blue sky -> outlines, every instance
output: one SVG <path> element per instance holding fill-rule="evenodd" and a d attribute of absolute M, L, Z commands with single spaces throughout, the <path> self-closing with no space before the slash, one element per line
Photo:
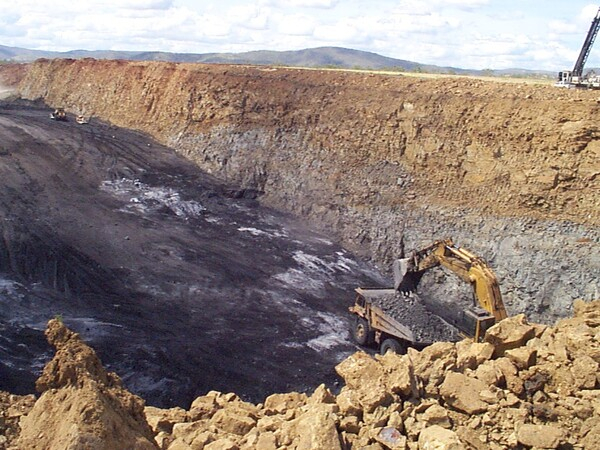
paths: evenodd
<path fill-rule="evenodd" d="M 387 56 L 424 63 L 478 69 L 518 68 L 556 70 L 572 68 L 589 27 L 599 5 L 585 1 L 495 0 L 221 0 L 133 0 L 110 1 L 90 0 L 54 0 L 46 3 L 36 0 L 0 0 L 0 44 L 36 49 L 65 51 L 74 49 L 101 50 L 148 50 L 201 53 L 212 52 L 239 52 L 253 50 L 291 50 L 323 46 L 339 46 L 374 52 Z M 598 47 L 592 50 L 587 66 L 600 67 L 600 37 Z"/>

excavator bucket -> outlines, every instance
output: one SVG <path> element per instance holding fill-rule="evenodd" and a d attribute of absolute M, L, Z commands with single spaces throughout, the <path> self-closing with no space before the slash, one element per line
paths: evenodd
<path fill-rule="evenodd" d="M 411 270 L 412 266 L 412 258 L 405 258 L 401 259 L 398 259 L 393 262 L 394 288 L 405 295 L 408 295 L 413 292 L 416 292 L 417 286 L 422 276 L 422 272 Z"/>

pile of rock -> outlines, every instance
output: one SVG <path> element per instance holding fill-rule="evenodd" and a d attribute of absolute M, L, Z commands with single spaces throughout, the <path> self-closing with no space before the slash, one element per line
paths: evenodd
<path fill-rule="evenodd" d="M 51 448 L 52 443 L 81 445 L 67 448 L 157 448 L 175 450 L 250 450 L 321 450 L 364 449 L 375 450 L 420 449 L 551 449 L 555 448 L 600 449 L 600 301 L 589 303 L 575 302 L 575 317 L 560 321 L 555 327 L 530 324 L 520 315 L 504 320 L 488 331 L 486 342 L 436 343 L 419 352 L 411 348 L 406 355 L 387 354 L 373 357 L 359 351 L 335 367 L 346 383 L 337 396 L 321 385 L 310 395 L 299 393 L 274 394 L 258 405 L 242 401 L 237 395 L 212 392 L 195 400 L 189 410 L 145 407 L 146 422 L 140 414 L 140 399 L 123 390 L 114 374 L 106 374 L 90 349 L 72 333 L 51 323 L 49 337 L 59 344 L 57 358 L 46 367 L 40 383 L 46 389 L 29 414 L 21 419 L 22 430 L 16 448 Z M 110 446 L 119 442 L 126 447 Z"/>
<path fill-rule="evenodd" d="M 384 295 L 380 295 L 374 296 L 369 299 L 372 303 L 380 308 L 391 317 L 404 325 L 409 327 L 412 332 L 416 342 L 429 343 L 440 341 L 456 341 L 461 339 L 457 329 L 445 321 L 440 316 L 433 314 L 425 305 L 425 303 L 416 292 L 406 296 L 396 290 L 395 292 Z"/>
<path fill-rule="evenodd" d="M 404 356 L 389 353 L 374 358 L 362 352 L 355 353 L 335 368 L 347 383 L 336 397 L 322 385 L 310 396 L 297 393 L 271 395 L 263 404 L 255 405 L 241 401 L 235 394 L 210 393 L 195 400 L 189 412 L 179 408 L 164 410 L 147 407 L 146 414 L 161 448 L 177 450 L 292 449 L 438 449 L 575 448 L 600 448 L 600 302 L 588 303 L 578 302 L 575 306 L 575 318 L 560 321 L 554 328 L 528 323 L 522 315 L 504 320 L 488 332 L 487 342 L 436 343 L 419 352 L 412 349 Z"/>
<path fill-rule="evenodd" d="M 156 449 L 154 436 L 145 418 L 143 400 L 124 389 L 118 376 L 105 370 L 95 352 L 81 340 L 78 334 L 67 329 L 60 321 L 53 319 L 49 323 L 45 333 L 48 340 L 57 350 L 55 357 L 46 365 L 42 374 L 35 384 L 41 395 L 33 405 L 27 404 L 27 397 L 17 398 L 26 414 L 20 416 L 18 436 L 8 435 L 7 440 L 0 448 L 38 450 L 55 449 L 119 449 L 123 448 L 139 450 Z M 9 406 L 5 412 L 11 412 Z"/>

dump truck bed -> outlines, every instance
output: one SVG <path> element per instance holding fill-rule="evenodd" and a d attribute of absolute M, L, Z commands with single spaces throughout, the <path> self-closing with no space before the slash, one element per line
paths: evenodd
<path fill-rule="evenodd" d="M 415 338 L 413 333 L 409 327 L 399 322 L 379 307 L 377 300 L 393 294 L 395 290 L 385 289 L 363 289 L 359 288 L 355 290 L 365 298 L 370 305 L 369 310 L 369 321 L 372 327 L 385 332 L 393 336 L 399 337 L 410 342 L 414 342 Z"/>
<path fill-rule="evenodd" d="M 373 289 L 357 288 L 356 292 L 364 297 L 367 302 L 371 304 L 371 308 L 376 317 L 371 317 L 383 331 L 411 342 L 425 344 L 441 341 L 458 341 L 461 337 L 458 330 L 448 323 L 441 317 L 430 312 L 417 294 L 405 296 L 394 289 Z"/>

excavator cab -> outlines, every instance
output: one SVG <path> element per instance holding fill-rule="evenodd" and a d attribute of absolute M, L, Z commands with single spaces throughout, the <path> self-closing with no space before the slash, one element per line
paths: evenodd
<path fill-rule="evenodd" d="M 476 342 L 482 342 L 487 330 L 493 326 L 496 322 L 495 317 L 483 309 L 481 308 L 474 308 L 470 309 L 462 310 L 463 326 L 458 327 L 464 337 L 471 337 Z"/>

